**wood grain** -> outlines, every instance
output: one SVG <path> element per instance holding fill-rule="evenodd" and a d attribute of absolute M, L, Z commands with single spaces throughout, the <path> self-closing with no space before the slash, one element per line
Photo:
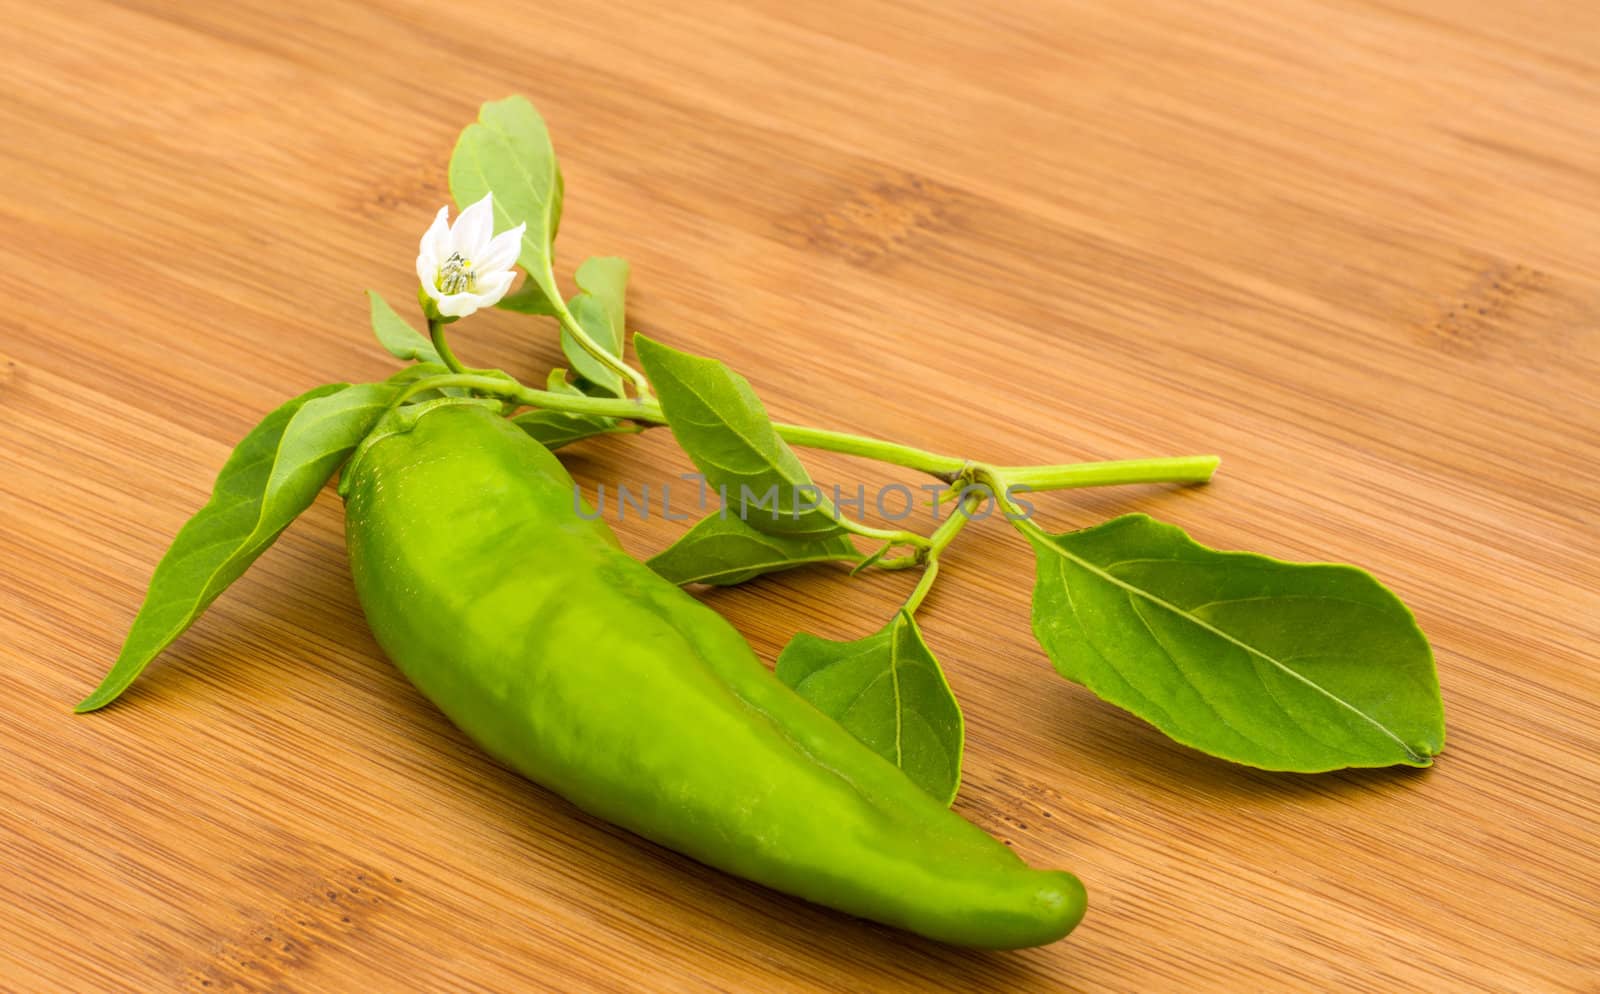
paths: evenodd
<path fill-rule="evenodd" d="M 1600 22 L 1589 0 L 1187 0 L 972 2 L 506 4 L 276 1 L 3 3 L 0 161 L 0 745 L 0 989 L 7 991 L 1600 991 L 1600 595 Z M 1054 676 L 1027 631 L 1028 551 L 994 522 L 963 536 L 924 623 L 970 721 L 963 813 L 1037 863 L 1073 867 L 1092 890 L 1090 917 L 1068 942 L 1004 956 L 949 950 L 777 896 L 628 837 L 492 765 L 411 690 L 375 650 L 348 585 L 337 499 L 327 494 L 116 708 L 88 718 L 68 714 L 114 656 L 154 564 L 237 438 L 279 400 L 321 382 L 385 374 L 365 327 L 363 287 L 406 301 L 415 239 L 441 202 L 452 138 L 481 100 L 525 91 L 549 117 L 569 181 L 561 259 L 620 253 L 634 262 L 633 324 L 661 339 L 723 356 L 749 375 L 777 414 L 1005 463 L 1217 451 L 1223 475 L 1208 489 L 1137 488 L 1040 499 L 1056 528 L 1146 509 L 1215 546 L 1366 565 L 1411 603 L 1438 650 L 1450 744 L 1434 769 L 1294 778 L 1236 769 L 1186 750 Z M 911 578 L 849 579 L 824 569 L 711 595 L 769 660 L 795 630 L 852 638 L 879 628 Z M 559 356 L 548 327 L 490 314 L 456 334 L 467 360 L 534 377 Z M 569 461 L 584 483 L 666 480 L 688 464 L 657 432 L 583 446 Z M 655 520 L 621 529 L 635 553 L 663 547 L 678 526 Z M 879 469 L 818 455 L 822 480 L 882 482 Z"/>

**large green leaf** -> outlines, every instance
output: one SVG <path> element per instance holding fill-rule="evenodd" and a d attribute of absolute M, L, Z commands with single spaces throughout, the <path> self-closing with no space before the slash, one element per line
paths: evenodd
<path fill-rule="evenodd" d="M 1348 565 L 1290 563 L 1250 553 L 1216 551 L 1193 542 L 1180 528 L 1130 514 L 1084 531 L 1050 535 L 1028 521 L 1015 522 L 1033 544 L 1038 566 L 1033 611 L 1035 634 L 1061 674 L 1151 723 L 1179 742 L 1223 758 L 1266 769 L 1306 772 L 1400 764 L 1427 766 L 1444 745 L 1444 718 L 1432 651 L 1406 606 L 1369 574 Z"/>
<path fill-rule="evenodd" d="M 629 269 L 627 261 L 616 257 L 592 257 L 579 266 L 574 277 L 581 291 L 569 301 L 569 311 L 594 343 L 614 356 L 622 357 L 625 346 L 625 298 Z M 619 397 L 624 395 L 623 381 L 618 373 L 589 354 L 567 330 L 562 331 L 562 346 L 574 372 L 589 389 L 588 393 Z"/>
<path fill-rule="evenodd" d="M 381 345 L 392 355 L 402 360 L 438 364 L 442 361 L 431 340 L 403 319 L 377 292 L 369 290 L 370 319 L 373 330 Z"/>
<path fill-rule="evenodd" d="M 662 345 L 641 335 L 634 336 L 638 356 L 660 400 L 660 404 L 677 441 L 713 488 L 726 491 L 730 514 L 741 515 L 753 528 L 766 533 L 822 537 L 842 532 L 831 503 L 822 497 L 796 455 L 776 432 L 761 403 L 746 380 L 718 360 L 696 356 Z"/>
<path fill-rule="evenodd" d="M 960 709 L 934 656 L 927 647 L 911 614 L 902 609 L 884 629 L 859 641 L 835 642 L 804 633 L 797 634 L 780 654 L 776 664 L 777 677 L 875 751 L 900 767 L 918 786 L 945 804 L 951 803 L 958 791 L 964 738 L 964 724 Z"/>
<path fill-rule="evenodd" d="M 674 584 L 700 583 L 716 586 L 736 585 L 763 574 L 808 564 L 840 560 L 858 562 L 861 557 L 847 536 L 840 534 L 817 539 L 768 534 L 756 530 L 735 516 L 713 513 L 699 522 L 670 546 L 649 560 L 648 565 L 660 575 Z"/>
<path fill-rule="evenodd" d="M 106 706 L 124 691 L 152 659 L 177 638 L 222 591 L 238 577 L 315 498 L 319 490 L 372 427 L 398 390 L 393 384 L 331 385 L 314 389 L 271 412 L 236 448 L 217 477 L 210 501 L 184 525 L 154 572 L 146 598 L 132 625 L 118 658 L 100 685 L 76 707 L 81 712 Z"/>
<path fill-rule="evenodd" d="M 451 192 L 459 208 L 465 208 L 493 192 L 497 231 L 526 223 L 519 260 L 529 277 L 524 287 L 512 296 L 520 299 L 512 308 L 532 313 L 554 313 L 554 304 L 562 299 L 552 269 L 554 242 L 559 228 L 563 198 L 563 180 L 544 120 L 525 97 L 515 96 L 483 104 L 478 120 L 462 131 L 448 167 Z M 527 299 L 536 291 L 543 296 L 547 310 Z"/>

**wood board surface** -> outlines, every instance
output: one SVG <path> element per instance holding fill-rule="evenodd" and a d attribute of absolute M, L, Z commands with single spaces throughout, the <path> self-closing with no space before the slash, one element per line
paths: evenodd
<path fill-rule="evenodd" d="M 5 2 L 0 20 L 0 301 L 0 991 L 1599 991 L 1600 539 L 1600 18 L 1587 0 L 1325 0 L 972 3 L 652 3 Z M 365 629 L 347 577 L 337 497 L 325 495 L 113 709 L 69 714 L 113 658 L 155 563 L 235 442 L 267 409 L 317 383 L 387 375 L 366 327 L 364 287 L 409 300 L 416 238 L 445 199 L 448 151 L 481 100 L 525 92 L 549 119 L 567 178 L 560 272 L 592 253 L 632 260 L 631 325 L 660 339 L 723 357 L 749 376 L 777 416 L 1009 463 L 1218 452 L 1226 461 L 1209 488 L 1132 488 L 1041 497 L 1041 517 L 1060 529 L 1139 509 L 1181 525 L 1207 545 L 1367 566 L 1404 597 L 1435 644 L 1450 738 L 1435 768 L 1289 777 L 1236 768 L 1189 751 L 1056 676 L 1028 633 L 1029 551 L 997 521 L 969 529 L 926 608 L 925 630 L 966 710 L 969 744 L 959 811 L 1039 864 L 1072 867 L 1091 889 L 1090 916 L 1067 942 L 1006 955 L 947 949 L 764 891 L 613 830 L 488 762 L 396 674 Z M 794 631 L 852 638 L 880 628 L 913 580 L 819 569 L 710 595 L 769 661 Z M 457 328 L 466 361 L 536 378 L 560 356 L 549 326 L 494 313 Z M 575 448 L 568 462 L 583 484 L 669 480 L 689 466 L 662 431 Z M 845 483 L 916 479 L 816 453 L 814 474 Z M 631 552 L 661 549 L 682 526 L 657 519 L 619 526 Z"/>

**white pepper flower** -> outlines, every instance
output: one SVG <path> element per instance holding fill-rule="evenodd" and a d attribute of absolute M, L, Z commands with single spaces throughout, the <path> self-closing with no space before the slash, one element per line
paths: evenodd
<path fill-rule="evenodd" d="M 443 317 L 465 318 L 480 308 L 492 306 L 506 294 L 514 278 L 514 269 L 526 224 L 521 224 L 498 235 L 493 235 L 494 217 L 492 194 L 486 194 L 481 200 L 461 211 L 453 225 L 448 222 L 448 206 L 442 207 L 421 241 L 416 266 L 423 290 Z"/>

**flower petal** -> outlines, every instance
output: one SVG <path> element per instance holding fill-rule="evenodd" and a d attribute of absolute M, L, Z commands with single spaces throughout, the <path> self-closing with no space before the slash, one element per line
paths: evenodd
<path fill-rule="evenodd" d="M 460 213 L 451 229 L 454 250 L 459 252 L 478 269 L 479 259 L 485 252 L 493 235 L 494 213 L 491 192 Z"/>
<path fill-rule="evenodd" d="M 478 291 L 475 295 L 480 307 L 491 307 L 506 295 L 515 277 L 515 272 L 510 270 L 504 270 L 499 272 L 480 277 L 477 282 Z"/>
<path fill-rule="evenodd" d="M 427 256 L 433 264 L 429 268 L 437 268 L 437 261 L 448 257 L 452 250 L 451 231 L 448 218 L 449 207 L 441 207 L 434 220 L 422 237 L 419 248 L 419 258 Z M 432 279 L 431 275 L 423 281 L 428 282 Z"/>
<path fill-rule="evenodd" d="M 446 317 L 463 318 L 472 314 L 480 307 L 479 295 L 471 293 L 457 293 L 437 297 L 437 307 L 441 315 Z"/>
<path fill-rule="evenodd" d="M 520 253 L 522 236 L 526 227 L 525 223 L 519 225 L 496 236 L 491 240 L 480 257 L 471 257 L 481 282 L 487 275 L 504 270 L 508 270 L 515 264 Z"/>
<path fill-rule="evenodd" d="M 430 252 L 425 250 L 417 256 L 416 265 L 417 275 L 422 286 L 430 295 L 436 298 L 439 294 L 437 288 L 438 265 L 437 261 Z"/>

